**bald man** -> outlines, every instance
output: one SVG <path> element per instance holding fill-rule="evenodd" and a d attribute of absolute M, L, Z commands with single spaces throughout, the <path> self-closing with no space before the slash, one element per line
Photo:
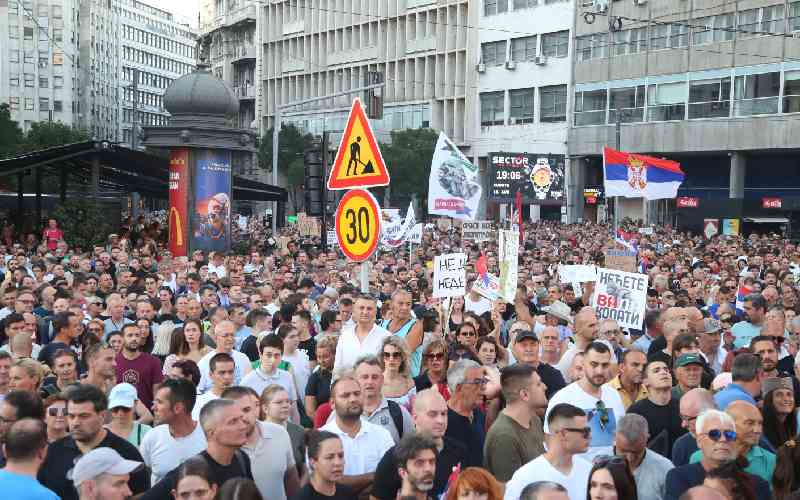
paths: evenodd
<path fill-rule="evenodd" d="M 660 330 L 663 332 L 665 324 L 670 321 L 678 321 L 680 324 L 676 327 L 678 331 L 689 331 L 689 315 L 688 308 L 674 306 L 668 308 L 662 312 L 657 321 Z M 667 340 L 664 335 L 652 341 L 648 349 L 648 360 L 655 353 L 661 351 L 667 347 Z"/>
<path fill-rule="evenodd" d="M 729 404 L 725 411 L 735 420 L 736 438 L 735 442 L 737 454 L 746 458 L 749 464 L 745 471 L 749 473 L 760 477 L 771 484 L 773 474 L 776 464 L 776 458 L 775 454 L 759 446 L 763 430 L 763 418 L 759 409 L 750 403 L 739 399 Z M 690 457 L 690 463 L 699 462 L 702 458 L 702 453 L 699 449 Z"/>
<path fill-rule="evenodd" d="M 432 437 L 437 444 L 438 449 L 433 489 L 429 493 L 433 496 L 437 497 L 445 491 L 448 479 L 454 467 L 460 463 L 464 464 L 467 456 L 467 451 L 463 445 L 444 436 L 447 428 L 447 420 L 448 408 L 446 401 L 434 387 L 419 392 L 414 400 L 413 417 L 416 432 L 425 433 Z M 398 465 L 394 446 L 384 454 L 377 467 L 370 498 L 374 500 L 395 500 L 402 484 L 398 471 Z"/>
<path fill-rule="evenodd" d="M 590 343 L 598 338 L 598 328 L 599 322 L 594 309 L 590 306 L 586 306 L 581 309 L 575 317 L 574 325 L 575 335 L 575 343 L 571 345 L 562 356 L 560 361 L 555 367 L 560 371 L 567 382 L 572 382 L 569 378 L 569 373 L 572 362 L 576 354 L 583 353 Z M 612 365 L 616 365 L 618 361 L 611 344 L 605 340 L 599 340 L 608 346 L 611 351 L 612 357 L 611 361 Z M 612 366 L 612 373 L 616 372 L 615 366 Z"/>
<path fill-rule="evenodd" d="M 688 464 L 691 456 L 698 448 L 696 437 L 696 420 L 699 414 L 707 410 L 716 408 L 712 393 L 706 389 L 700 388 L 695 388 L 683 395 L 680 400 L 679 407 L 682 427 L 689 431 L 676 440 L 673 446 L 672 455 L 672 462 L 676 467 Z"/>

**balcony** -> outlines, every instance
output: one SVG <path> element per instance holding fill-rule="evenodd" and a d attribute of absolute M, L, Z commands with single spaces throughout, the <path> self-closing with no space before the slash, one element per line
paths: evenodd
<path fill-rule="evenodd" d="M 282 34 L 285 36 L 293 34 L 301 33 L 305 31 L 305 19 L 299 19 L 297 20 L 291 21 L 283 23 L 282 30 Z"/>
<path fill-rule="evenodd" d="M 305 70 L 305 61 L 290 57 L 283 60 L 282 67 L 284 73 L 292 72 L 301 71 Z"/>
<path fill-rule="evenodd" d="M 362 61 L 372 60 L 378 58 L 378 45 L 373 46 L 348 50 L 332 53 L 327 56 L 327 62 L 328 66 L 332 66 L 350 64 Z"/>
<path fill-rule="evenodd" d="M 407 40 L 406 45 L 406 53 L 412 53 L 430 51 L 435 49 L 436 45 L 436 36 L 431 36 L 429 37 L 411 40 Z"/>
<path fill-rule="evenodd" d="M 233 62 L 241 61 L 254 60 L 256 59 L 256 49 L 254 45 L 245 45 L 243 46 L 238 46 L 233 48 L 233 52 L 232 56 Z"/>
<path fill-rule="evenodd" d="M 256 23 L 256 7 L 252 3 L 251 5 L 247 5 L 233 11 L 227 13 L 225 17 L 225 26 L 232 26 L 241 23 L 251 22 Z"/>
<path fill-rule="evenodd" d="M 253 85 L 239 85 L 234 87 L 234 91 L 237 97 L 241 100 L 250 100 L 255 99 L 256 95 L 255 86 Z"/>

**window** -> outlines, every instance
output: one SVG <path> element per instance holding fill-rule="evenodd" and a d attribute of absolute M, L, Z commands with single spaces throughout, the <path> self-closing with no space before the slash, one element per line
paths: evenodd
<path fill-rule="evenodd" d="M 527 61 L 531 61 L 537 56 L 537 37 L 535 36 L 516 38 L 511 40 L 511 59 L 516 62 Z"/>
<path fill-rule="evenodd" d="M 540 122 L 562 122 L 566 121 L 567 95 L 567 85 L 557 85 L 555 86 L 546 86 L 540 88 Z"/>
<path fill-rule="evenodd" d="M 484 16 L 489 16 L 498 14 L 506 12 L 508 9 L 508 0 L 484 0 Z"/>
<path fill-rule="evenodd" d="M 61 19 L 63 15 L 63 13 L 62 6 L 58 5 L 53 5 L 52 8 L 52 17 L 55 19 Z"/>
<path fill-rule="evenodd" d="M 706 118 L 729 117 L 730 113 L 730 100 L 731 80 L 729 76 L 724 78 L 693 81 L 689 83 L 689 119 L 700 118 Z"/>
<path fill-rule="evenodd" d="M 630 29 L 629 48 L 629 53 L 631 54 L 643 52 L 647 51 L 647 29 L 644 27 L 640 28 Z"/>
<path fill-rule="evenodd" d="M 759 8 L 740 11 L 738 14 L 738 24 L 739 36 L 742 38 L 757 36 L 756 32 L 759 32 L 759 24 L 758 20 L 759 14 Z"/>
<path fill-rule="evenodd" d="M 20 98 L 18 97 L 10 97 L 9 100 L 10 108 L 12 111 L 20 109 L 19 108 Z"/>
<path fill-rule="evenodd" d="M 539 0 L 514 0 L 513 3 L 514 10 L 526 9 L 527 8 L 532 8 L 536 6 Z"/>
<path fill-rule="evenodd" d="M 639 122 L 643 121 L 644 115 L 645 91 L 644 85 L 633 87 L 610 89 L 610 98 L 608 123 L 615 123 L 617 118 L 617 110 L 621 110 L 621 116 L 620 120 L 625 123 L 630 122 Z"/>
<path fill-rule="evenodd" d="M 33 40 L 33 27 L 24 27 L 23 33 L 24 35 L 24 40 Z"/>
<path fill-rule="evenodd" d="M 63 77 L 59 76 L 54 76 L 53 79 L 53 87 L 56 88 L 63 88 Z"/>
<path fill-rule="evenodd" d="M 629 30 L 623 30 L 621 31 L 615 31 L 613 34 L 613 56 L 622 56 L 628 54 L 628 39 L 630 32 Z"/>
<path fill-rule="evenodd" d="M 504 125 L 504 92 L 499 92 L 480 93 L 481 113 L 481 126 Z"/>
<path fill-rule="evenodd" d="M 63 40 L 63 29 L 61 28 L 53 28 L 53 38 L 55 42 L 62 42 Z"/>
<path fill-rule="evenodd" d="M 784 10 L 784 6 L 782 4 L 764 7 L 762 13 L 762 31 L 767 33 L 780 34 L 784 32 L 783 26 Z"/>
<path fill-rule="evenodd" d="M 18 87 L 20 83 L 19 76 L 17 75 L 11 75 L 9 79 L 9 85 Z"/>
<path fill-rule="evenodd" d="M 510 108 L 509 117 L 509 124 L 533 123 L 534 119 L 534 110 L 535 88 L 519 89 L 509 91 Z"/>
<path fill-rule="evenodd" d="M 714 16 L 714 29 L 712 37 L 714 42 L 726 41 L 733 40 L 735 34 L 734 27 L 734 17 L 733 13 L 728 13 Z"/>
<path fill-rule="evenodd" d="M 661 25 L 654 25 L 650 27 L 650 46 L 651 50 L 659 50 L 667 48 L 668 37 L 670 25 L 663 24 Z"/>
<path fill-rule="evenodd" d="M 9 61 L 12 63 L 19 63 L 20 61 L 19 55 L 19 51 L 15 50 L 11 50 L 9 54 Z"/>
<path fill-rule="evenodd" d="M 671 24 L 670 29 L 669 44 L 670 48 L 680 48 L 688 46 L 688 26 L 685 24 Z"/>
<path fill-rule="evenodd" d="M 706 17 L 697 19 L 692 23 L 695 27 L 692 29 L 693 33 L 692 41 L 693 45 L 698 45 L 711 42 L 712 38 L 712 34 L 711 30 L 713 25 L 713 16 Z"/>
<path fill-rule="evenodd" d="M 607 93 L 606 89 L 590 91 L 576 92 L 575 97 L 575 107 L 574 118 L 576 126 L 605 124 Z"/>
<path fill-rule="evenodd" d="M 563 58 L 568 56 L 569 42 L 569 31 L 567 30 L 551 33 L 546 33 L 542 35 L 542 55 L 549 57 Z"/>
<path fill-rule="evenodd" d="M 49 82 L 47 77 L 41 77 L 40 75 L 39 80 L 39 87 L 42 88 L 49 88 Z"/>
<path fill-rule="evenodd" d="M 796 1 L 789 5 L 789 31 L 796 31 L 800 30 L 800 1 Z"/>
<path fill-rule="evenodd" d="M 762 74 L 737 76 L 735 80 L 734 93 L 734 110 L 735 116 L 744 116 L 779 113 L 780 71 Z"/>
<path fill-rule="evenodd" d="M 24 63 L 29 64 L 33 64 L 34 62 L 34 53 L 32 52 L 25 52 L 24 55 Z"/>
<path fill-rule="evenodd" d="M 607 57 L 607 33 L 598 33 L 577 38 L 577 51 L 581 61 L 585 61 Z"/>
<path fill-rule="evenodd" d="M 53 55 L 53 65 L 63 65 L 63 53 L 59 52 L 54 52 Z"/>
<path fill-rule="evenodd" d="M 27 98 L 27 96 L 24 100 L 24 109 L 27 111 L 33 111 L 34 109 L 34 102 L 33 98 Z"/>
<path fill-rule="evenodd" d="M 38 63 L 40 68 L 47 68 L 49 65 L 49 58 L 47 57 L 39 57 L 39 63 Z"/>
<path fill-rule="evenodd" d="M 685 116 L 687 93 L 687 86 L 686 82 L 674 82 L 676 83 L 653 84 L 648 87 L 647 98 L 647 121 L 659 121 L 684 120 Z"/>
<path fill-rule="evenodd" d="M 501 65 L 505 62 L 506 54 L 506 40 L 501 41 L 482 43 L 482 62 L 487 66 L 497 66 Z"/>
<path fill-rule="evenodd" d="M 43 97 L 39 99 L 39 110 L 42 111 L 49 111 L 50 109 L 49 102 L 49 98 Z"/>
<path fill-rule="evenodd" d="M 26 74 L 24 75 L 25 87 L 34 87 L 35 75 L 31 74 Z"/>
<path fill-rule="evenodd" d="M 62 112 L 63 108 L 63 104 L 62 101 L 58 100 L 54 100 L 53 103 L 53 111 L 56 112 Z"/>

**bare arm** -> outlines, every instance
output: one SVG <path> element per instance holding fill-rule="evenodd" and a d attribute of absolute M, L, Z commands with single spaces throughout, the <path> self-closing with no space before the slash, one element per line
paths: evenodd
<path fill-rule="evenodd" d="M 287 470 L 284 475 L 284 484 L 286 496 L 288 498 L 292 498 L 300 488 L 300 482 L 297 469 L 295 466 L 290 466 Z"/>
<path fill-rule="evenodd" d="M 142 424 L 152 424 L 154 417 L 150 410 L 140 401 L 136 399 L 135 407 L 136 413 L 138 416 L 138 422 Z M 154 386 L 154 390 L 153 395 L 156 391 Z"/>
<path fill-rule="evenodd" d="M 415 351 L 421 344 L 424 336 L 422 325 L 422 321 L 417 321 L 412 327 L 407 335 L 405 339 L 408 346 L 410 352 Z"/>
<path fill-rule="evenodd" d="M 316 397 L 307 395 L 304 398 L 306 414 L 313 419 L 314 414 L 316 413 L 317 405 Z"/>

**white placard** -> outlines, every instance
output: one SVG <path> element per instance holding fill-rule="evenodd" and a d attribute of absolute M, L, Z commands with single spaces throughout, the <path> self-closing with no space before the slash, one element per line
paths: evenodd
<path fill-rule="evenodd" d="M 407 237 L 407 242 L 414 244 L 421 244 L 422 240 L 422 236 L 423 224 L 421 223 L 416 223 L 410 231 Z"/>
<path fill-rule="evenodd" d="M 474 222 L 463 222 L 462 227 L 462 239 L 476 243 L 494 240 L 494 221 L 476 221 Z"/>
<path fill-rule="evenodd" d="M 338 245 L 338 241 L 335 230 L 327 230 L 327 245 L 330 246 L 336 246 Z"/>
<path fill-rule="evenodd" d="M 499 296 L 508 302 L 513 303 L 515 298 L 518 279 L 519 232 L 507 230 L 499 230 L 498 238 L 500 276 L 499 278 L 500 284 Z"/>
<path fill-rule="evenodd" d="M 479 276 L 475 281 L 472 288 L 476 292 L 491 301 L 494 301 L 498 299 L 499 295 L 500 286 L 498 277 L 488 273 L 485 280 Z"/>
<path fill-rule="evenodd" d="M 560 283 L 592 282 L 596 280 L 596 267 L 593 265 L 558 265 L 558 272 Z"/>
<path fill-rule="evenodd" d="M 646 307 L 646 295 L 648 287 L 648 276 L 644 274 L 626 272 L 614 269 L 602 268 L 597 268 L 597 279 L 592 300 L 598 319 L 614 319 L 622 328 L 642 329 Z"/>
<path fill-rule="evenodd" d="M 466 275 L 465 266 L 467 258 L 466 254 L 462 253 L 454 253 L 435 256 L 434 261 L 433 292 L 433 297 L 445 297 L 464 296 L 466 292 Z"/>

